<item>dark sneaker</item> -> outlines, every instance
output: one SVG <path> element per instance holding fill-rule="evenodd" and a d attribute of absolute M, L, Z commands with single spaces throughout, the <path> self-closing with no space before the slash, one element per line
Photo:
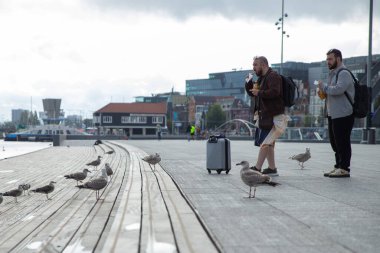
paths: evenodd
<path fill-rule="evenodd" d="M 253 167 L 251 167 L 249 168 L 255 171 L 260 172 L 262 171 L 255 166 L 251 166 Z"/>
<path fill-rule="evenodd" d="M 335 172 L 338 168 L 335 168 L 329 172 L 324 173 L 325 178 L 326 177 L 329 177 L 329 175 Z"/>
<path fill-rule="evenodd" d="M 332 178 L 337 178 L 350 177 L 350 172 L 346 170 L 342 169 L 336 169 L 334 172 L 329 174 L 329 177 Z"/>
<path fill-rule="evenodd" d="M 267 168 L 263 170 L 262 174 L 265 174 L 271 176 L 278 176 L 277 169 L 278 168 L 270 169 L 272 168 Z"/>

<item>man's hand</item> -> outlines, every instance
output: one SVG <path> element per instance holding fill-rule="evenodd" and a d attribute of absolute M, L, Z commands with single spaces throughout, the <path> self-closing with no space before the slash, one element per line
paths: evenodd
<path fill-rule="evenodd" d="M 258 96 L 259 90 L 257 89 L 250 89 L 250 90 L 254 96 Z"/>
<path fill-rule="evenodd" d="M 318 86 L 319 90 L 323 91 L 324 87 L 323 83 L 320 79 L 318 82 Z"/>

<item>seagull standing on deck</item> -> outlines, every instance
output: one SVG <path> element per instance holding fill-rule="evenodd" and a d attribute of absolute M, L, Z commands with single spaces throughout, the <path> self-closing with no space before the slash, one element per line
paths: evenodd
<path fill-rule="evenodd" d="M 306 148 L 306 149 L 305 153 L 298 154 L 291 157 L 289 157 L 289 159 L 296 160 L 299 162 L 299 166 L 301 167 L 302 170 L 304 167 L 304 162 L 305 162 L 311 158 L 310 149 L 311 148 Z"/>
<path fill-rule="evenodd" d="M 66 175 L 63 176 L 67 179 L 73 179 L 77 181 L 77 185 L 78 185 L 78 181 L 82 181 L 83 180 L 87 177 L 87 173 L 91 173 L 91 170 L 90 172 L 87 168 L 82 171 L 84 172 L 78 172 Z"/>
<path fill-rule="evenodd" d="M 154 170 L 155 170 L 155 164 L 159 163 L 161 160 L 161 158 L 159 154 L 158 153 L 154 153 L 156 154 L 153 154 L 143 157 L 142 160 L 148 163 L 151 168 L 151 164 L 152 165 L 154 166 Z"/>
<path fill-rule="evenodd" d="M 100 166 L 101 161 L 101 158 L 103 157 L 99 156 L 98 156 L 97 160 L 95 160 L 86 164 L 88 166 L 94 166 L 96 169 L 99 164 Z"/>
<path fill-rule="evenodd" d="M 39 188 L 37 188 L 33 190 L 30 190 L 33 192 L 46 194 L 47 199 L 50 200 L 48 196 L 49 193 L 53 192 L 55 188 L 54 185 L 57 182 L 52 181 L 51 180 L 49 184 Z"/>
<path fill-rule="evenodd" d="M 21 196 L 21 195 L 23 191 L 22 185 L 19 185 L 17 189 L 11 190 L 6 192 L 1 195 L 4 196 L 10 196 L 15 198 L 15 202 L 17 203 L 17 197 Z"/>
<path fill-rule="evenodd" d="M 98 201 L 100 197 L 99 190 L 103 189 L 107 184 L 108 183 L 106 170 L 104 167 L 102 170 L 102 176 L 99 177 L 94 179 L 90 180 L 82 185 L 79 185 L 75 187 L 86 189 L 95 190 L 96 192 L 96 198 Z"/>
<path fill-rule="evenodd" d="M 108 162 L 107 164 L 106 162 L 105 167 L 107 176 L 110 176 L 112 180 L 113 171 Z"/>
<path fill-rule="evenodd" d="M 240 165 L 244 167 L 240 170 L 240 175 L 243 182 L 250 187 L 249 196 L 249 198 L 255 198 L 256 187 L 260 185 L 262 185 L 266 184 L 274 187 L 280 184 L 272 181 L 271 182 L 271 177 L 267 175 L 265 175 L 259 172 L 254 170 L 249 167 L 249 163 L 247 161 L 243 161 L 235 165 Z M 253 186 L 254 188 L 254 192 L 252 197 L 251 195 L 251 191 Z"/>

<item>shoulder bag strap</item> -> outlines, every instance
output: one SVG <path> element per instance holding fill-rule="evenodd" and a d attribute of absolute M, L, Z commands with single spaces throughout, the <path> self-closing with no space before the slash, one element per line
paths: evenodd
<path fill-rule="evenodd" d="M 345 70 L 349 72 L 355 84 L 357 81 L 355 77 L 352 72 L 348 69 L 347 68 L 343 68 L 339 70 L 338 71 L 336 75 L 336 84 L 338 80 L 338 76 L 341 71 Z M 347 98 L 352 106 L 354 105 L 354 104 L 348 94 L 346 90 L 344 93 Z"/>

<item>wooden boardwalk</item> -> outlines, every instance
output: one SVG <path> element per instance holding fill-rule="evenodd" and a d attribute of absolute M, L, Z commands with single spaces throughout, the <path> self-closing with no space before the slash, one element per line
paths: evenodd
<path fill-rule="evenodd" d="M 218 246 L 205 229 L 204 225 L 172 180 L 158 165 L 155 172 L 140 157 L 147 155 L 144 151 L 128 145 L 126 141 L 110 142 L 95 146 L 89 141 L 71 141 L 60 147 L 53 147 L 40 151 L 9 159 L 0 161 L 0 193 L 16 188 L 20 183 L 28 183 L 32 185 L 32 189 L 47 184 L 52 180 L 57 182 L 55 191 L 48 196 L 52 199 L 48 201 L 44 195 L 33 193 L 18 198 L 17 204 L 12 197 L 5 197 L 0 207 L 0 252 L 150 252 L 218 252 Z M 96 159 L 99 154 L 103 157 L 101 165 L 88 176 L 88 178 L 100 176 L 100 170 L 107 161 L 114 170 L 114 176 L 105 188 L 100 191 L 100 200 L 96 201 L 95 192 L 75 187 L 76 181 L 64 179 L 63 175 L 84 170 L 86 163 Z M 110 155 L 104 153 L 110 150 L 116 151 Z"/>

